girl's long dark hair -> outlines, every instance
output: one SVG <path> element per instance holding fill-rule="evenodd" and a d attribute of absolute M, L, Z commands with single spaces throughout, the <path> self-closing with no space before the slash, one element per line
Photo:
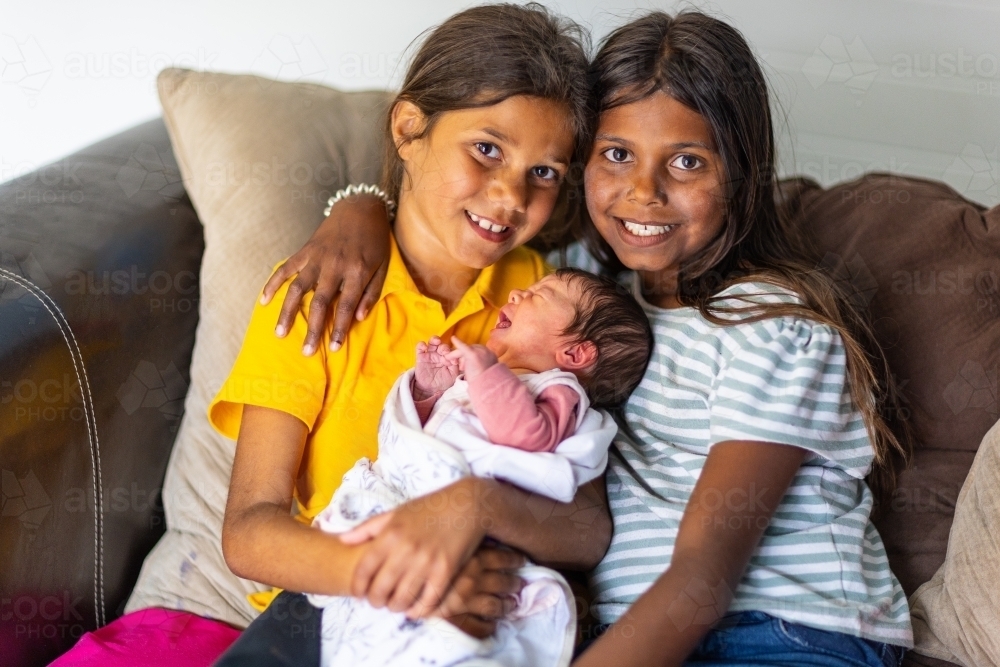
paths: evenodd
<path fill-rule="evenodd" d="M 831 278 L 808 261 L 811 248 L 800 231 L 779 213 L 775 198 L 776 175 L 774 138 L 766 78 L 743 35 L 724 22 L 694 10 L 672 16 L 656 10 L 618 29 L 606 38 L 590 67 L 592 107 L 597 114 L 662 91 L 701 115 L 710 127 L 725 170 L 725 222 L 718 236 L 682 266 L 678 281 L 680 303 L 698 308 L 707 320 L 723 326 L 733 322 L 719 315 L 741 314 L 743 323 L 790 315 L 831 326 L 843 338 L 851 396 L 862 415 L 874 450 L 874 465 L 868 479 L 877 499 L 885 499 L 894 487 L 897 468 L 909 460 L 911 449 L 910 425 L 902 417 L 900 398 L 884 355 L 866 318 Z M 723 305 L 717 293 L 733 284 L 761 280 L 791 290 L 801 297 L 803 304 Z M 580 232 L 592 252 L 611 272 L 625 269 L 584 214 Z"/>

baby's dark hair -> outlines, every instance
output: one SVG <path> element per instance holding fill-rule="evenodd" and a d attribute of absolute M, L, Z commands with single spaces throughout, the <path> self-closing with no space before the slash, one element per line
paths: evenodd
<path fill-rule="evenodd" d="M 427 119 L 420 135 L 406 138 L 419 139 L 430 131 L 441 114 L 451 111 L 490 106 L 519 95 L 539 97 L 565 104 L 570 111 L 572 130 L 577 140 L 574 161 L 578 161 L 589 140 L 593 116 L 588 104 L 589 90 L 587 75 L 586 33 L 576 23 L 554 14 L 539 3 L 523 4 L 493 4 L 478 6 L 459 12 L 431 31 L 412 59 L 400 90 L 390 106 L 385 128 L 385 151 L 383 169 L 383 188 L 397 202 L 404 174 L 402 161 L 392 140 L 391 121 L 392 110 L 399 102 L 406 101 L 417 106 Z"/>
<path fill-rule="evenodd" d="M 640 305 L 627 289 L 610 278 L 573 268 L 560 268 L 555 276 L 577 282 L 582 289 L 582 298 L 577 305 L 573 320 L 563 333 L 575 340 L 592 342 L 596 346 L 598 356 L 594 368 L 580 379 L 594 408 L 613 408 L 622 404 L 640 383 L 650 359 L 653 345 L 653 334 L 648 318 Z"/>

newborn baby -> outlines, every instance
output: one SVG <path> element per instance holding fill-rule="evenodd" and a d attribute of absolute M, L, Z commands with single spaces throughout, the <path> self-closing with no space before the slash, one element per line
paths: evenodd
<path fill-rule="evenodd" d="M 526 289 L 512 291 L 485 346 L 468 345 L 453 337 L 451 347 L 437 338 L 417 345 L 417 366 L 400 377 L 388 396 L 379 427 L 379 458 L 374 462 L 362 458 L 345 476 L 330 504 L 315 518 L 314 525 L 327 532 L 342 533 L 413 498 L 429 494 L 467 475 L 498 478 L 558 501 L 571 501 L 579 486 L 602 474 L 616 426 L 610 416 L 594 409 L 619 405 L 643 378 L 653 340 L 647 317 L 634 298 L 611 280 L 573 269 L 562 269 Z M 553 667 L 569 663 L 575 631 L 575 604 L 566 582 L 553 570 L 529 564 L 518 573 L 526 582 L 515 609 L 488 641 L 471 638 L 441 619 L 410 620 L 404 614 L 371 607 L 366 601 L 347 597 L 309 595 L 310 602 L 323 609 L 322 665 L 489 665 Z"/>

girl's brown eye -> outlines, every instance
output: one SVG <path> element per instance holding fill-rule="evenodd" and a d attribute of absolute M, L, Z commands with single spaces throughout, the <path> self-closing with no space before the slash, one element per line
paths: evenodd
<path fill-rule="evenodd" d="M 614 147 L 603 152 L 606 158 L 615 163 L 622 163 L 628 161 L 630 157 L 629 151 L 619 147 Z"/>
<path fill-rule="evenodd" d="M 685 154 L 678 157 L 673 161 L 672 165 L 683 170 L 691 170 L 695 169 L 701 165 L 701 159 L 695 156 L 689 154 Z"/>
<path fill-rule="evenodd" d="M 497 159 L 500 157 L 500 153 L 499 149 L 496 145 L 489 142 L 477 142 L 476 147 L 479 151 L 482 154 L 486 157 L 493 159 Z"/>
<path fill-rule="evenodd" d="M 535 176 L 544 180 L 556 180 L 559 174 L 552 168 L 544 166 L 538 166 L 532 169 Z"/>

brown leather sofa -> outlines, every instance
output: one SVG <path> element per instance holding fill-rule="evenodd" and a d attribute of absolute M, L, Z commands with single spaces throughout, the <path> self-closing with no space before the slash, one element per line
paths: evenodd
<path fill-rule="evenodd" d="M 163 122 L 155 119 L 0 187 L 0 470 L 2 485 L 0 520 L 0 663 L 11 666 L 42 666 L 69 648 L 82 633 L 120 616 L 143 559 L 164 530 L 159 491 L 180 417 L 197 320 L 199 264 L 203 248 L 201 225 L 183 189 Z M 962 334 L 946 326 L 996 327 L 996 313 L 974 312 L 983 295 L 973 294 L 911 302 L 894 286 L 896 274 L 952 261 L 971 266 L 959 249 L 936 264 L 906 244 L 931 239 L 931 252 L 952 252 L 940 240 L 954 236 L 948 225 L 967 225 L 964 235 L 987 234 L 984 215 L 1000 226 L 1000 209 L 985 213 L 939 183 L 874 175 L 827 191 L 806 180 L 785 182 L 789 205 L 818 240 L 817 262 L 848 283 L 871 315 L 897 376 L 902 379 L 919 444 L 914 466 L 904 474 L 899 491 L 878 521 L 895 570 L 908 594 L 930 577 L 943 560 L 954 504 L 981 437 L 996 419 L 996 388 L 993 380 L 993 411 L 974 409 L 981 388 L 948 389 L 965 377 L 961 363 L 995 368 L 996 352 L 980 354 L 965 346 L 965 358 L 936 358 Z M 946 665 L 911 654 L 908 665 Z"/>
<path fill-rule="evenodd" d="M 145 556 L 163 532 L 164 518 L 158 494 L 179 421 L 197 320 L 198 276 L 203 246 L 201 226 L 181 184 L 163 121 L 155 119 L 0 186 L 0 470 L 3 504 L 0 513 L 0 664 L 12 667 L 45 664 L 71 646 L 81 634 L 119 615 Z"/>

